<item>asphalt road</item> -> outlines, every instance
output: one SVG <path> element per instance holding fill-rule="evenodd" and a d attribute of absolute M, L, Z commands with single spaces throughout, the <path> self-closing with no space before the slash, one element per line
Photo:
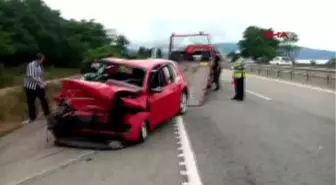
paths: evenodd
<path fill-rule="evenodd" d="M 201 108 L 192 110 L 185 116 L 184 120 L 194 151 L 203 183 L 207 185 L 296 185 L 335 185 L 335 94 L 313 90 L 256 78 L 249 75 L 247 82 L 246 102 L 234 102 L 229 99 L 233 93 L 230 85 L 231 72 L 223 71 L 223 87 L 221 91 L 209 97 L 206 104 Z"/>
<path fill-rule="evenodd" d="M 23 128 L 14 134 L 6 137 L 1 140 L 0 151 L 0 185 L 32 184 L 37 185 L 55 185 L 64 184 L 83 185 L 102 184 L 131 185 L 135 184 L 154 185 L 166 185 L 179 184 L 183 180 L 179 174 L 177 141 L 173 134 L 173 126 L 172 121 L 166 123 L 156 130 L 146 142 L 142 144 L 120 150 L 110 151 L 99 151 L 54 147 L 51 142 L 48 144 L 45 138 L 45 130 L 44 123 L 41 121 Z"/>
<path fill-rule="evenodd" d="M 198 167 L 198 173 L 189 173 L 189 181 L 199 176 L 203 185 L 335 185 L 335 94 L 271 81 L 249 76 L 247 82 L 246 102 L 234 102 L 230 100 L 233 92 L 230 82 L 231 73 L 224 70 L 221 90 L 210 95 L 202 107 L 192 108 L 183 118 L 183 124 L 188 135 L 190 145 L 193 153 L 184 151 L 187 165 Z M 20 184 L 39 185 L 57 185 L 61 184 L 84 185 L 131 185 L 135 184 L 144 185 L 171 185 L 180 184 L 187 179 L 179 174 L 185 170 L 178 165 L 181 161 L 178 148 L 185 150 L 184 142 L 180 145 L 176 136 L 176 119 L 167 122 L 152 134 L 145 143 L 125 149 L 114 151 L 98 151 L 55 147 L 45 141 L 45 129 L 43 121 L 29 125 L 0 139 L 0 185 L 16 185 Z"/>

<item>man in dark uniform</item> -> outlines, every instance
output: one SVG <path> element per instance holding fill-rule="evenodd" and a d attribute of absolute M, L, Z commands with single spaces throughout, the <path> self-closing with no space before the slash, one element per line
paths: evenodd
<path fill-rule="evenodd" d="M 221 60 L 218 54 L 216 54 L 214 62 L 212 66 L 213 79 L 213 83 L 217 84 L 216 85 L 215 91 L 219 90 L 220 88 L 220 75 L 222 71 L 222 69 L 220 64 L 220 60 Z"/>
<path fill-rule="evenodd" d="M 243 101 L 244 99 L 244 90 L 245 70 L 244 72 L 245 68 L 244 60 L 241 56 L 240 51 L 236 51 L 232 61 L 233 61 L 233 76 L 235 83 L 235 96 L 231 99 L 234 100 L 239 101 Z"/>

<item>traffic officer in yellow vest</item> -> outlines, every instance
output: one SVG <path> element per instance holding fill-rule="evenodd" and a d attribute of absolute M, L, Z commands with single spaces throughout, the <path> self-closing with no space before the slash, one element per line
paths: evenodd
<path fill-rule="evenodd" d="M 235 53 L 235 55 L 233 58 L 233 77 L 235 84 L 235 96 L 231 99 L 234 100 L 239 101 L 243 101 L 244 99 L 244 92 L 245 70 L 244 72 L 245 68 L 244 60 L 241 56 L 240 50 L 239 52 L 238 49 Z"/>

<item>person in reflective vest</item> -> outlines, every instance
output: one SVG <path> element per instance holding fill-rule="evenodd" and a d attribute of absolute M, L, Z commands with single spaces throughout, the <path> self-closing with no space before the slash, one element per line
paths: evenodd
<path fill-rule="evenodd" d="M 244 99 L 244 94 L 245 68 L 244 60 L 241 56 L 240 51 L 236 51 L 233 60 L 233 77 L 235 85 L 235 95 L 232 99 L 232 100 L 243 101 Z"/>

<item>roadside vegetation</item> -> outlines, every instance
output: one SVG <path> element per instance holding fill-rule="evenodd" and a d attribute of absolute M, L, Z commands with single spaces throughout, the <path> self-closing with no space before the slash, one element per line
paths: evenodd
<path fill-rule="evenodd" d="M 62 76 L 78 73 L 78 69 L 83 61 L 97 57 L 112 56 L 121 56 L 126 55 L 125 49 L 129 43 L 125 36 L 114 34 L 113 30 L 109 32 L 103 25 L 92 20 L 67 20 L 61 17 L 59 11 L 50 9 L 42 0 L 10 0 L 8 1 L 0 0 L 0 88 L 15 85 L 22 84 L 22 77 L 25 65 L 32 60 L 36 53 L 43 53 L 46 57 L 45 65 L 47 78 L 58 78 Z"/>
<path fill-rule="evenodd" d="M 299 38 L 297 34 L 293 32 L 286 32 L 288 38 L 279 38 L 275 37 L 271 38 L 265 38 L 264 35 L 265 32 L 274 33 L 278 32 L 270 28 L 268 29 L 255 26 L 250 26 L 245 29 L 243 34 L 243 38 L 238 42 L 239 48 L 241 51 L 243 57 L 247 57 L 252 59 L 258 63 L 267 63 L 276 56 L 280 55 L 290 57 L 288 58 L 294 59 L 298 52 L 300 48 L 295 44 L 298 42 Z M 228 58 L 234 55 L 234 51 L 228 54 Z"/>
<path fill-rule="evenodd" d="M 327 65 L 334 65 L 335 67 L 336 61 L 336 57 L 331 58 L 328 62 Z"/>
<path fill-rule="evenodd" d="M 294 65 L 302 66 L 306 66 L 311 64 L 296 64 L 294 60 L 300 51 L 300 47 L 296 45 L 299 40 L 299 36 L 296 33 L 288 31 L 284 32 L 288 35 L 288 38 L 284 37 L 280 38 L 275 37 L 271 38 L 265 38 L 264 35 L 265 32 L 271 32 L 275 33 L 279 30 L 274 30 L 271 28 L 263 28 L 255 26 L 250 26 L 245 29 L 243 34 L 243 38 L 238 42 L 239 48 L 242 53 L 243 57 L 250 58 L 258 63 L 263 64 L 268 64 L 268 62 L 276 56 L 285 56 L 290 58 L 294 63 Z M 326 64 L 322 65 L 317 65 L 315 61 L 311 63 L 317 67 L 335 67 L 335 58 L 331 58 Z M 230 59 L 234 54 L 234 50 L 227 55 Z"/>
<path fill-rule="evenodd" d="M 25 94 L 23 87 L 19 87 L 9 91 L 5 94 L 0 94 L 0 137 L 8 132 L 20 127 L 21 125 L 20 123 L 26 119 L 27 119 L 28 111 L 26 103 L 26 99 Z M 46 88 L 47 88 L 47 95 L 51 108 L 55 106 L 52 100 L 53 98 L 60 89 L 60 85 L 58 81 L 54 83 L 49 83 Z M 37 112 L 41 112 L 40 106 L 39 102 L 36 102 Z"/>
<path fill-rule="evenodd" d="M 71 76 L 79 74 L 81 68 L 89 64 L 94 59 L 110 56 L 129 58 L 148 58 L 151 54 L 151 49 L 142 47 L 133 54 L 128 52 L 127 47 L 130 41 L 123 35 L 118 33 L 113 29 L 106 28 L 101 24 L 93 20 L 68 20 L 61 17 L 59 11 L 51 9 L 41 0 L 0 0 L 0 106 L 0 134 L 18 126 L 18 122 L 27 118 L 27 108 L 24 90 L 22 86 L 25 67 L 34 58 L 37 53 L 42 53 L 46 56 L 46 60 L 44 64 L 46 80 Z M 59 82 L 47 85 L 47 92 L 50 103 L 52 103 L 52 99 L 59 90 Z M 4 87 L 11 87 L 16 86 L 18 87 L 9 90 Z"/>
<path fill-rule="evenodd" d="M 61 17 L 59 11 L 51 9 L 41 0 L 0 0 L 0 88 L 14 85 L 21 84 L 22 80 L 16 80 L 21 78 L 24 72 L 25 65 L 32 60 L 36 53 L 43 53 L 46 57 L 45 65 L 48 78 L 56 78 L 73 73 L 78 73 L 80 67 L 93 59 L 109 56 L 132 58 L 150 57 L 151 49 L 142 47 L 132 55 L 126 50 L 130 42 L 124 35 L 118 34 L 114 29 L 106 28 L 101 24 L 93 20 L 68 20 Z"/>
<path fill-rule="evenodd" d="M 0 65 L 0 75 L 1 73 L 0 80 L 0 89 L 3 88 L 16 86 L 21 85 L 22 87 L 25 69 L 24 65 L 17 67 L 9 67 L 5 68 L 5 67 Z M 75 68 L 64 68 L 46 67 L 45 70 L 44 74 L 45 80 L 51 80 L 74 75 L 79 73 L 79 70 Z"/>

